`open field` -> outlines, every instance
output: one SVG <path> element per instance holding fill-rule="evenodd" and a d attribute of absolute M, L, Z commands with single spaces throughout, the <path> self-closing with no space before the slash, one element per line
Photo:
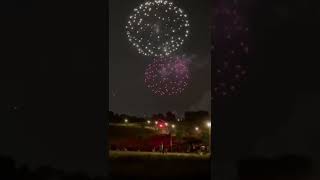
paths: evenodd
<path fill-rule="evenodd" d="M 210 158 L 209 154 L 203 155 L 201 155 L 193 153 L 168 153 L 164 154 L 157 152 L 146 152 L 126 151 L 109 151 L 109 158 L 110 160 L 117 159 L 125 159 L 144 160 L 209 160 Z"/>
<path fill-rule="evenodd" d="M 111 151 L 109 154 L 110 167 L 111 171 L 110 174 L 112 178 L 119 179 L 125 179 L 131 177 L 142 179 L 163 179 L 161 178 L 170 179 L 180 178 L 187 179 L 203 179 L 210 180 L 210 157 L 207 155 L 203 155 L 203 156 L 195 154 L 179 153 L 172 153 L 164 154 L 149 152 L 127 152 Z"/>
<path fill-rule="evenodd" d="M 118 151 L 109 151 L 110 172 L 109 173 L 112 179 L 128 179 L 151 180 L 164 179 L 168 180 L 175 179 L 181 179 L 185 180 L 194 179 L 209 180 L 211 167 L 210 158 L 209 154 L 201 155 L 194 153 L 169 153 L 163 154 L 159 152 Z M 159 136 L 158 132 L 151 129 L 141 128 L 141 126 L 131 124 L 127 126 L 109 126 L 109 137 L 111 137 L 111 143 L 118 144 L 128 148 L 132 146 L 145 146 L 158 147 L 158 145 L 161 141 L 166 142 L 162 136 L 161 139 L 154 138 Z"/>

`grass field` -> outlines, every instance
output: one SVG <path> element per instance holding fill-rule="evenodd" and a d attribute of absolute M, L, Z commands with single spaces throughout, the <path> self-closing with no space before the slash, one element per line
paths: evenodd
<path fill-rule="evenodd" d="M 111 151 L 109 154 L 110 167 L 111 171 L 110 173 L 112 177 L 123 177 L 124 180 L 127 177 L 133 177 L 141 179 L 162 179 L 160 178 L 172 179 L 176 178 L 191 179 L 195 178 L 198 179 L 210 179 L 210 159 L 209 155 L 203 155 L 203 156 L 195 154 L 179 153 L 172 153 L 164 154 L 149 152 L 128 152 Z"/>
<path fill-rule="evenodd" d="M 110 151 L 109 152 L 110 171 L 109 173 L 112 179 L 120 179 L 159 180 L 183 179 L 184 180 L 194 179 L 209 180 L 210 178 L 211 163 L 209 155 L 201 155 L 193 153 L 168 153 L 164 154 L 157 152 Z M 111 138 L 111 142 L 118 143 L 123 141 L 128 144 L 128 139 L 132 140 L 142 140 L 149 137 L 156 136 L 158 132 L 148 129 L 141 128 L 133 125 L 131 126 L 111 126 L 109 129 L 109 134 Z M 140 143 L 140 141 L 134 141 L 134 143 Z"/>
<path fill-rule="evenodd" d="M 157 152 L 145 152 L 121 151 L 110 151 L 109 154 L 109 158 L 112 159 L 127 159 L 154 160 L 200 160 L 209 160 L 210 156 L 211 155 L 205 154 L 207 155 L 201 155 L 193 153 L 168 153 L 164 154 Z"/>

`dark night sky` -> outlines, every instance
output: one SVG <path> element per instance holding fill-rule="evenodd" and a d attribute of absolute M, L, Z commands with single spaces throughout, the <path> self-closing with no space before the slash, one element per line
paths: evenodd
<path fill-rule="evenodd" d="M 38 4 L 34 4 L 30 1 L 0 1 L 0 16 L 3 30 L 1 41 L 5 47 L 0 54 L 3 71 L 3 79 L 1 86 L 5 93 L 1 94 L 1 103 L 2 111 L 0 124 L 1 154 L 12 156 L 20 162 L 37 165 L 48 164 L 68 170 L 78 169 L 105 172 L 106 140 L 107 89 L 106 43 L 107 21 L 105 11 L 106 4 L 93 1 L 67 3 L 49 2 L 42 1 Z M 315 45 L 319 43 L 319 12 L 316 0 L 273 0 L 256 3 L 252 0 L 246 5 L 249 9 L 244 9 L 250 30 L 250 38 L 254 44 L 254 51 L 250 52 L 248 67 L 248 79 L 242 84 L 237 96 L 218 100 L 213 103 L 215 109 L 213 133 L 215 160 L 215 174 L 217 178 L 231 174 L 236 161 L 244 157 L 256 154 L 274 154 L 284 152 L 288 149 L 304 154 L 312 152 L 311 156 L 320 162 L 318 139 L 310 136 L 319 136 L 319 46 Z M 193 61 L 198 68 L 193 68 L 192 83 L 182 96 L 167 98 L 153 98 L 143 82 L 144 67 L 150 60 L 139 55 L 129 44 L 124 33 L 124 28 L 128 15 L 140 2 L 113 0 L 110 4 L 109 26 L 111 31 L 109 45 L 109 98 L 110 110 L 120 113 L 142 114 L 175 110 L 182 112 L 201 102 L 201 98 L 211 91 L 209 50 L 210 46 L 209 16 L 211 6 L 202 1 L 177 1 L 182 8 L 190 13 L 192 29 L 192 38 L 183 47 L 185 53 L 198 56 Z M 112 97 L 112 90 L 116 96 Z"/>
<path fill-rule="evenodd" d="M 216 157 L 214 162 L 216 179 L 223 179 L 236 174 L 235 164 L 238 160 L 257 155 L 269 156 L 274 155 L 282 155 L 286 153 L 292 153 L 306 156 L 313 159 L 318 166 L 320 161 L 318 137 L 319 133 L 319 52 L 319 46 L 315 45 L 319 42 L 319 9 L 314 0 L 301 1 L 297 0 L 271 0 L 269 1 L 249 1 L 243 2 L 239 1 L 238 6 L 242 7 L 249 27 L 249 37 L 253 45 L 249 54 L 247 63 L 248 67 L 248 73 L 247 80 L 242 83 L 237 95 L 232 98 L 224 98 L 213 103 L 214 109 L 213 118 L 215 122 L 214 131 L 215 153 Z M 319 172 L 319 166 L 314 168 Z"/>
<path fill-rule="evenodd" d="M 42 165 L 48 165 L 68 171 L 85 171 L 95 175 L 106 174 L 106 135 L 107 87 L 107 60 L 106 44 L 107 33 L 106 15 L 107 3 L 90 2 L 40 1 L 8 0 L 0 2 L 0 19 L 2 23 L 1 43 L 3 47 L 0 54 L 2 74 L 1 88 L 5 91 L 1 95 L 1 111 L 0 134 L 1 148 L 0 155 L 7 155 L 14 158 L 19 166 L 24 163 L 35 169 Z"/>
<path fill-rule="evenodd" d="M 191 36 L 179 50 L 177 54 L 185 54 L 190 57 L 192 56 L 191 73 L 191 82 L 185 91 L 179 95 L 168 97 L 164 97 L 154 96 L 144 83 L 144 72 L 147 65 L 152 62 L 152 57 L 142 56 L 136 50 L 129 42 L 126 35 L 125 27 L 129 16 L 138 5 L 145 1 L 129 0 L 111 0 L 109 3 L 109 52 L 109 109 L 117 113 L 125 113 L 133 115 L 150 115 L 153 113 L 164 113 L 168 111 L 176 111 L 181 116 L 184 111 L 191 110 L 210 110 L 211 90 L 211 70 L 210 47 L 211 33 L 209 28 L 210 22 L 211 0 L 198 1 L 187 0 L 178 0 L 174 1 L 176 5 L 185 10 L 189 15 L 191 26 Z"/>

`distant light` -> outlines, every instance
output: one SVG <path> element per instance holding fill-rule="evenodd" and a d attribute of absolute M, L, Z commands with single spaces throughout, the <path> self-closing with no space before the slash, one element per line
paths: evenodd
<path fill-rule="evenodd" d="M 147 123 L 150 124 L 151 122 L 152 121 L 148 120 Z"/>
<path fill-rule="evenodd" d="M 175 128 L 175 125 L 173 124 L 170 126 L 173 128 Z"/>
<path fill-rule="evenodd" d="M 160 124 L 159 127 L 162 128 L 163 126 L 164 125 Z"/>
<path fill-rule="evenodd" d="M 158 121 L 155 121 L 155 124 L 158 124 Z"/>
<path fill-rule="evenodd" d="M 198 131 L 199 131 L 199 127 L 195 127 L 195 130 Z"/>
<path fill-rule="evenodd" d="M 128 119 L 123 120 L 126 122 L 124 123 L 128 123 Z"/>
<path fill-rule="evenodd" d="M 168 123 L 165 123 L 165 126 L 168 126 Z"/>
<path fill-rule="evenodd" d="M 211 122 L 207 122 L 207 127 L 211 127 Z"/>

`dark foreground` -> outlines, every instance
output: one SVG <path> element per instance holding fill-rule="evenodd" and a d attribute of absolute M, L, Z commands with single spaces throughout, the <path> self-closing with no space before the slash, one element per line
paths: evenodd
<path fill-rule="evenodd" d="M 140 179 L 138 180 L 145 179 L 151 180 L 164 179 L 182 179 L 186 180 L 190 179 L 209 180 L 210 178 L 210 160 L 208 156 L 197 156 L 193 155 L 187 156 L 183 154 L 172 154 L 164 155 L 157 153 L 148 153 L 144 156 L 140 155 L 144 153 L 129 153 L 131 152 L 122 154 L 116 153 L 110 153 L 110 177 L 113 179 Z"/>

